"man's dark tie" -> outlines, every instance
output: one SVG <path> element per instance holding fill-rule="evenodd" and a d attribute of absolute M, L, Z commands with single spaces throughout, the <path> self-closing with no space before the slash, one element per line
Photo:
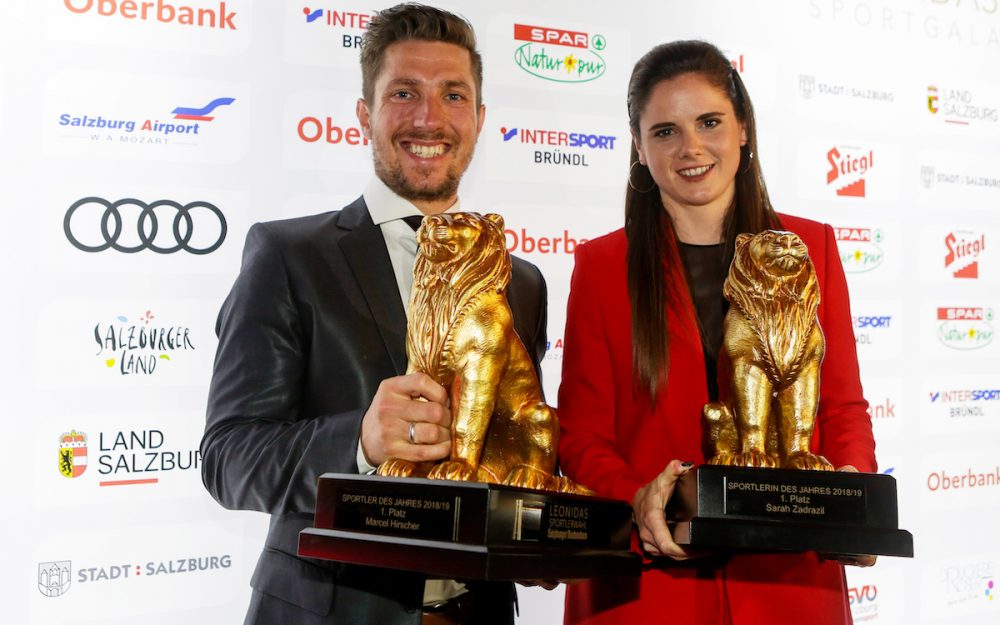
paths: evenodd
<path fill-rule="evenodd" d="M 424 216 L 420 215 L 413 215 L 401 218 L 415 231 L 418 229 L 422 222 Z"/>

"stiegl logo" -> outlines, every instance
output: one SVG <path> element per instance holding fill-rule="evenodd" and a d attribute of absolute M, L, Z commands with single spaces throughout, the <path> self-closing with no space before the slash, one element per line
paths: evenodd
<path fill-rule="evenodd" d="M 539 26 L 520 24 L 513 24 L 513 40 L 526 42 L 515 49 L 514 59 L 517 66 L 529 74 L 547 80 L 558 82 L 587 82 L 601 77 L 606 72 L 606 62 L 598 52 L 606 48 L 607 42 L 603 35 Z"/>
<path fill-rule="evenodd" d="M 226 2 L 218 2 L 218 9 L 203 8 L 179 4 L 171 4 L 162 0 L 147 2 L 135 0 L 64 0 L 65 7 L 72 13 L 85 14 L 96 8 L 96 14 L 107 17 L 116 16 L 129 20 L 152 21 L 163 23 L 212 28 L 237 30 L 234 20 L 236 11 L 227 11 Z"/>
<path fill-rule="evenodd" d="M 857 197 L 866 197 L 866 174 L 874 166 L 873 151 L 851 146 L 833 146 L 827 153 L 827 161 L 830 167 L 827 173 L 826 180 L 827 186 L 835 189 L 838 196 Z"/>
<path fill-rule="evenodd" d="M 964 231 L 954 231 L 947 234 L 944 241 L 947 252 L 944 261 L 944 267 L 951 273 L 954 278 L 967 279 L 977 279 L 979 275 L 979 259 L 985 248 L 985 234 L 980 232 Z"/>
<path fill-rule="evenodd" d="M 993 319 L 993 312 L 992 308 L 972 307 L 938 307 L 937 311 L 938 329 L 938 338 L 941 343 L 950 348 L 960 350 L 970 350 L 982 348 L 990 344 L 994 336 L 994 331 L 990 323 Z"/>
<path fill-rule="evenodd" d="M 863 273 L 871 271 L 877 268 L 883 263 L 884 255 L 879 245 L 883 239 L 883 234 L 881 230 L 877 229 L 850 227 L 836 227 L 834 231 L 845 272 L 850 273 Z"/>

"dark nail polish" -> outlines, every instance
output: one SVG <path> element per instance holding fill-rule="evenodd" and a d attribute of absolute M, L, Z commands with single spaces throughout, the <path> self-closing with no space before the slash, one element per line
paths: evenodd
<path fill-rule="evenodd" d="M 681 462 L 681 467 L 685 469 L 691 468 L 695 464 L 692 462 Z"/>

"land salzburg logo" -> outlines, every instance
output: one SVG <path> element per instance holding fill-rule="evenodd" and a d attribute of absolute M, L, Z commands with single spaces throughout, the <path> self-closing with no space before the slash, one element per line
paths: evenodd
<path fill-rule="evenodd" d="M 826 177 L 826 183 L 828 187 L 835 189 L 836 195 L 850 197 L 866 197 L 866 178 L 868 173 L 874 165 L 873 150 L 850 146 L 833 146 L 826 155 L 829 166 Z"/>
<path fill-rule="evenodd" d="M 990 344 L 994 337 L 994 331 L 991 324 L 994 314 L 992 308 L 974 307 L 938 307 L 937 312 L 938 327 L 937 335 L 940 342 L 950 348 L 958 350 L 971 350 L 983 348 Z"/>
<path fill-rule="evenodd" d="M 145 429 L 102 432 L 97 433 L 96 470 L 100 478 L 99 487 L 158 484 L 161 474 L 179 471 L 197 471 L 202 463 L 200 449 L 167 448 L 167 435 L 160 429 Z M 66 477 L 79 477 L 87 467 L 87 436 L 79 430 L 73 430 L 60 436 L 59 472 Z M 67 448 L 67 441 L 75 445 Z"/>
<path fill-rule="evenodd" d="M 834 231 L 845 273 L 863 273 L 871 271 L 882 265 L 884 258 L 884 254 L 879 244 L 883 241 L 883 234 L 881 230 L 877 229 L 853 227 L 836 227 Z"/>
<path fill-rule="evenodd" d="M 513 37 L 516 42 L 525 42 L 516 48 L 514 58 L 516 65 L 529 74 L 550 81 L 568 83 L 576 83 L 592 81 L 603 76 L 606 70 L 606 63 L 600 52 L 606 49 L 607 41 L 603 35 L 548 27 L 520 24 L 513 24 Z"/>
<path fill-rule="evenodd" d="M 966 126 L 976 122 L 1000 122 L 1000 114 L 996 106 L 983 106 L 970 89 L 940 88 L 932 85 L 928 87 L 926 102 L 929 113 L 933 116 L 940 116 L 944 123 Z"/>
<path fill-rule="evenodd" d="M 58 465 L 59 471 L 65 478 L 76 478 L 80 476 L 86 471 L 88 463 L 87 442 L 87 437 L 84 432 L 73 430 L 61 435 L 59 441 L 59 450 Z"/>

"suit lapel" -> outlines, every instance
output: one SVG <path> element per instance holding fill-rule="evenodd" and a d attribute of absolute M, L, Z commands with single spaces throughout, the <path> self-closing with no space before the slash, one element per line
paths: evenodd
<path fill-rule="evenodd" d="M 406 369 L 405 341 L 406 319 L 400 295 L 381 229 L 373 223 L 363 198 L 357 200 L 342 210 L 338 226 L 349 231 L 340 237 L 339 244 L 364 296 L 398 376 L 404 374 Z"/>

